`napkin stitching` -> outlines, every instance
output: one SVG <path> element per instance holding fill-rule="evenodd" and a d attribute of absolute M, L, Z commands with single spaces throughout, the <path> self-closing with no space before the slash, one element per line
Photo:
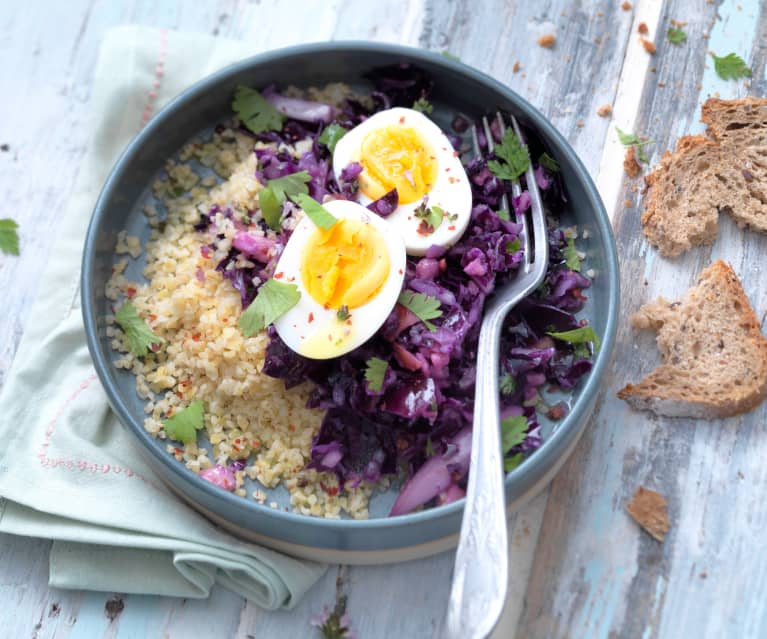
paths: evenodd
<path fill-rule="evenodd" d="M 46 428 L 43 441 L 41 443 L 38 458 L 42 466 L 49 469 L 63 466 L 69 469 L 77 468 L 81 471 L 108 473 L 124 474 L 128 477 L 139 479 L 155 489 L 160 490 L 151 480 L 127 467 L 116 465 L 94 463 L 83 459 L 52 458 L 48 456 L 46 450 L 50 444 L 57 423 L 71 403 L 75 401 L 97 378 L 97 374 L 91 374 L 77 386 L 74 392 L 70 394 L 56 412 Z"/>
<path fill-rule="evenodd" d="M 147 97 L 141 120 L 141 127 L 145 126 L 151 117 L 153 112 L 154 104 L 157 98 L 165 71 L 165 63 L 168 52 L 168 29 L 160 29 L 159 33 L 160 41 L 157 62 L 155 68 L 155 78 L 147 94 Z"/>

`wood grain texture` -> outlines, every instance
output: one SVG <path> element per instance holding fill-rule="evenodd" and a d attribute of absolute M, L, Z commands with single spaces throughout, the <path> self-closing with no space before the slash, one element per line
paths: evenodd
<path fill-rule="evenodd" d="M 706 50 L 741 53 L 755 70 L 750 92 L 764 94 L 767 57 L 759 44 L 767 34 L 767 20 L 756 1 L 713 5 L 684 0 L 666 3 L 650 33 L 658 46 L 655 74 L 625 66 L 629 44 L 636 44 L 636 25 L 658 2 L 637 2 L 633 11 L 622 11 L 618 1 L 594 0 L 517 3 L 495 0 L 478 3 L 430 0 L 386 0 L 371 5 L 350 0 L 292 2 L 220 0 L 205 2 L 72 0 L 65 4 L 43 1 L 4 7 L 0 14 L 0 89 L 0 146 L 0 193 L 6 214 L 20 221 L 22 242 L 20 258 L 0 258 L 0 288 L 6 312 L 0 314 L 0 385 L 11 364 L 36 290 L 39 265 L 50 251 L 58 221 L 88 142 L 88 102 L 99 43 L 108 27 L 136 23 L 238 38 L 258 38 L 266 48 L 326 39 L 361 39 L 397 42 L 450 52 L 512 87 L 548 115 L 574 146 L 593 176 L 611 160 L 602 151 L 614 133 L 610 119 L 596 116 L 597 108 L 608 103 L 655 141 L 655 158 L 682 133 L 694 132 L 704 94 L 744 95 L 744 85 L 716 80 Z M 629 411 L 613 394 L 624 382 L 638 379 L 656 363 L 653 339 L 621 326 L 609 381 L 585 438 L 550 490 L 511 522 L 510 553 L 521 574 L 532 561 L 532 572 L 518 637 L 707 637 L 767 635 L 766 568 L 760 542 L 767 510 L 759 497 L 765 489 L 765 408 L 741 419 L 696 424 L 682 420 L 656 420 Z M 439 637 L 449 587 L 453 553 L 390 567 L 333 567 L 294 612 L 266 612 L 219 587 L 204 601 L 50 590 L 47 586 L 47 542 L 0 535 L 0 634 L 16 637 L 155 637 L 220 636 L 281 638 L 311 636 L 308 619 L 342 594 L 349 596 L 349 611 L 358 637 Z M 761 318 L 767 309 L 767 289 L 762 284 L 767 238 L 741 233 L 725 218 L 717 245 L 671 262 L 658 258 L 642 240 L 637 218 L 642 199 L 625 181 L 606 205 L 615 215 L 623 279 L 623 306 L 626 314 L 657 295 L 679 296 L 711 258 L 731 260 Z M 639 531 L 626 516 L 622 506 L 640 483 L 667 495 L 673 528 L 662 546 Z M 516 583 L 497 637 L 512 637 L 521 606 L 523 585 Z M 675 48 L 662 37 L 670 19 L 687 20 L 688 43 Z M 631 104 L 615 96 L 621 81 L 644 84 L 640 103 Z M 542 49 L 533 43 L 543 33 L 557 34 L 554 49 Z M 624 194 L 635 202 L 630 210 L 622 207 Z M 543 517 L 537 552 L 531 552 Z"/>
<path fill-rule="evenodd" d="M 763 461 L 767 448 L 764 436 L 767 406 L 739 418 L 711 422 L 655 417 L 630 411 L 614 394 L 626 382 L 639 380 L 659 361 L 652 334 L 637 334 L 624 320 L 619 330 L 616 353 L 601 402 L 578 450 L 553 483 L 532 572 L 526 609 L 518 635 L 528 637 L 765 637 L 765 561 L 759 532 L 765 509 L 758 505 L 766 480 Z M 655 160 L 684 133 L 699 132 L 700 105 L 707 96 L 719 91 L 722 97 L 738 97 L 748 92 L 742 83 L 715 78 L 708 49 L 722 55 L 735 50 L 756 69 L 764 69 L 765 55 L 757 37 L 765 21 L 756 2 L 705 5 L 692 12 L 689 3 L 676 1 L 667 5 L 658 28 L 650 33 L 658 47 L 655 59 L 656 73 L 646 78 L 636 131 L 658 142 L 650 149 Z M 767 238 L 740 230 L 722 215 L 720 237 L 712 248 L 697 249 L 675 260 L 662 259 L 644 242 L 639 223 L 643 195 L 632 191 L 633 182 L 624 181 L 621 196 L 633 200 L 632 208 L 619 208 L 615 222 L 622 273 L 623 317 L 660 295 L 676 300 L 695 280 L 698 273 L 717 257 L 733 263 L 760 318 L 767 308 L 763 268 Z M 639 484 L 659 491 L 668 497 L 672 528 L 663 545 L 658 543 L 630 521 L 623 507 Z M 687 21 L 688 44 L 676 47 L 663 38 L 671 19 Z M 757 72 L 749 92 L 763 95 L 764 75 Z"/>

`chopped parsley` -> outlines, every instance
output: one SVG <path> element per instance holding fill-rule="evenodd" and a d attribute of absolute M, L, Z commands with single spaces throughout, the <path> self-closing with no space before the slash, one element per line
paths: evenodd
<path fill-rule="evenodd" d="M 549 332 L 548 335 L 556 339 L 576 345 L 578 344 L 593 343 L 595 351 L 599 350 L 601 343 L 598 336 L 591 326 L 585 326 L 579 328 L 561 332 Z"/>
<path fill-rule="evenodd" d="M 384 360 L 377 357 L 372 357 L 366 361 L 366 369 L 364 375 L 370 390 L 374 392 L 379 392 L 382 388 L 385 376 L 388 369 L 388 363 Z"/>
<path fill-rule="evenodd" d="M 507 180 L 515 180 L 525 173 L 528 169 L 530 165 L 530 159 L 527 146 L 522 144 L 512 129 L 508 128 L 505 132 L 500 144 L 496 145 L 494 150 L 495 156 L 500 160 L 492 160 L 487 163 L 488 167 L 493 174 L 500 179 Z"/>
<path fill-rule="evenodd" d="M 538 160 L 538 165 L 542 166 L 552 173 L 560 171 L 560 167 L 556 160 L 553 159 L 549 154 L 545 152 L 541 154 Z"/>
<path fill-rule="evenodd" d="M 747 66 L 744 60 L 735 53 L 731 53 L 725 56 L 719 57 L 712 53 L 716 73 L 721 78 L 725 80 L 730 79 L 738 79 L 744 77 L 752 77 L 752 70 Z"/>
<path fill-rule="evenodd" d="M 563 252 L 566 264 L 571 270 L 581 272 L 581 261 L 575 245 L 574 238 L 570 237 L 567 242 L 567 245 Z"/>
<path fill-rule="evenodd" d="M 18 225 L 13 219 L 0 219 L 0 249 L 4 254 L 19 256 L 19 239 L 17 231 Z"/>
<path fill-rule="evenodd" d="M 245 337 L 249 337 L 257 333 L 280 317 L 297 304 L 300 298 L 300 292 L 295 284 L 282 283 L 272 278 L 268 280 L 261 286 L 255 299 L 242 314 L 238 322 L 238 326 Z"/>
<path fill-rule="evenodd" d="M 431 114 L 433 110 L 433 107 L 429 101 L 424 97 L 421 97 L 413 103 L 412 108 L 414 110 L 424 114 Z"/>
<path fill-rule="evenodd" d="M 508 254 L 512 254 L 522 249 L 521 239 L 517 238 L 513 240 L 506 243 L 506 250 Z"/>
<path fill-rule="evenodd" d="M 432 441 L 430 436 L 427 436 L 427 439 L 425 447 L 425 453 L 427 458 L 434 457 L 435 453 Z"/>
<path fill-rule="evenodd" d="M 166 343 L 163 338 L 155 334 L 149 326 L 138 314 L 134 306 L 130 301 L 126 301 L 117 312 L 115 316 L 115 321 L 119 324 L 126 336 L 129 345 L 130 351 L 136 355 L 143 357 L 149 353 L 158 351 L 162 345 Z"/>
<path fill-rule="evenodd" d="M 516 467 L 520 465 L 524 457 L 522 452 L 515 454 L 508 458 L 504 458 L 504 471 L 508 473 L 515 469 Z"/>
<path fill-rule="evenodd" d="M 306 170 L 269 180 L 259 194 L 259 204 L 264 219 L 270 228 L 276 231 L 280 230 L 281 226 L 282 206 L 288 198 L 293 198 L 300 194 L 308 194 L 308 189 L 306 185 L 312 178 Z"/>
<path fill-rule="evenodd" d="M 338 220 L 325 208 L 318 202 L 306 194 L 301 193 L 294 196 L 291 199 L 302 208 L 305 213 L 315 225 L 324 230 L 327 230 L 334 226 Z"/>
<path fill-rule="evenodd" d="M 347 129 L 335 122 L 327 126 L 322 132 L 318 139 L 318 142 L 325 145 L 331 153 L 333 153 L 338 142 L 347 133 Z"/>
<path fill-rule="evenodd" d="M 667 36 L 668 40 L 673 44 L 681 44 L 687 40 L 687 35 L 681 28 L 671 27 L 668 29 Z"/>
<path fill-rule="evenodd" d="M 511 395 L 515 391 L 516 387 L 516 383 L 514 377 L 510 373 L 506 372 L 501 379 L 499 384 L 500 392 L 504 395 Z"/>
<path fill-rule="evenodd" d="M 506 209 L 501 209 L 496 212 L 496 213 L 499 219 L 503 220 L 504 221 L 510 221 L 510 215 L 508 210 Z"/>
<path fill-rule="evenodd" d="M 351 317 L 349 310 L 347 305 L 342 305 L 337 312 L 337 316 L 338 320 L 343 322 Z"/>
<path fill-rule="evenodd" d="M 233 109 L 245 127 L 254 133 L 259 133 L 272 130 L 277 131 L 281 130 L 285 116 L 281 113 L 256 90 L 241 85 L 236 88 L 232 105 Z"/>
<path fill-rule="evenodd" d="M 620 142 L 625 146 L 633 146 L 636 154 L 639 160 L 645 163 L 649 163 L 649 159 L 642 147 L 645 145 L 655 143 L 651 140 L 642 140 L 635 134 L 623 132 L 617 125 L 616 128 Z"/>
<path fill-rule="evenodd" d="M 428 207 L 425 200 L 413 211 L 414 216 L 422 221 L 418 228 L 418 232 L 423 235 L 427 235 L 436 231 L 442 223 L 444 216 L 444 210 L 437 206 Z"/>
<path fill-rule="evenodd" d="M 397 302 L 417 316 L 427 327 L 432 332 L 436 332 L 436 326 L 428 320 L 437 318 L 441 316 L 440 303 L 438 299 L 421 293 L 416 293 L 410 290 L 401 292 Z"/>
<path fill-rule="evenodd" d="M 167 434 L 171 439 L 188 444 L 196 441 L 196 431 L 202 429 L 204 424 L 203 414 L 204 410 L 204 405 L 202 400 L 196 400 L 185 408 L 177 412 L 171 417 L 163 421 L 164 428 Z"/>

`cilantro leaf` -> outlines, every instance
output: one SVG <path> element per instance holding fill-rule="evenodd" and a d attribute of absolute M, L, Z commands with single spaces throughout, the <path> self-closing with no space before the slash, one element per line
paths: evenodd
<path fill-rule="evenodd" d="M 712 53 L 716 73 L 721 78 L 725 80 L 730 79 L 738 79 L 742 77 L 752 77 L 752 72 L 743 59 L 734 53 L 731 53 L 725 56 L 719 57 Z"/>
<path fill-rule="evenodd" d="M 298 204 L 315 225 L 324 230 L 328 230 L 335 225 L 338 220 L 325 208 L 318 202 L 306 194 L 298 194 L 290 198 L 297 204 Z"/>
<path fill-rule="evenodd" d="M 421 293 L 416 293 L 410 290 L 401 292 L 397 302 L 417 316 L 427 327 L 432 332 L 436 332 L 436 326 L 428 320 L 437 318 L 441 316 L 440 303 L 438 299 Z"/>
<path fill-rule="evenodd" d="M 681 28 L 669 27 L 667 34 L 668 41 L 674 44 L 681 44 L 687 40 L 687 35 Z"/>
<path fill-rule="evenodd" d="M 508 128 L 505 132 L 500 144 L 496 145 L 494 150 L 495 156 L 504 162 L 492 160 L 487 163 L 488 168 L 494 175 L 500 179 L 509 180 L 515 180 L 526 172 L 530 165 L 530 159 L 527 146 L 522 144 L 512 129 Z"/>
<path fill-rule="evenodd" d="M 633 146 L 636 154 L 639 160 L 644 163 L 650 162 L 648 157 L 642 148 L 645 145 L 655 143 L 651 140 L 641 140 L 636 134 L 626 133 L 616 126 L 616 130 L 620 141 L 624 146 Z"/>
<path fill-rule="evenodd" d="M 332 154 L 334 152 L 337 142 L 347 133 L 347 129 L 339 124 L 334 122 L 323 129 L 322 134 L 318 137 L 318 142 L 325 145 Z"/>
<path fill-rule="evenodd" d="M 572 270 L 580 272 L 581 270 L 581 261 L 575 246 L 574 238 L 570 237 L 563 252 L 567 266 Z"/>
<path fill-rule="evenodd" d="M 649 158 L 642 148 L 642 145 L 634 145 L 634 147 L 637 157 L 641 162 L 646 164 L 649 163 Z"/>
<path fill-rule="evenodd" d="M 413 212 L 414 216 L 422 220 L 422 222 L 418 229 L 418 232 L 425 235 L 435 232 L 442 222 L 444 217 L 444 210 L 437 206 L 428 207 L 424 200 Z"/>
<path fill-rule="evenodd" d="M 150 351 L 154 352 L 166 342 L 163 338 L 155 334 L 145 321 L 139 316 L 134 306 L 130 301 L 125 301 L 115 315 L 115 319 L 122 329 L 125 334 L 129 344 L 130 351 L 136 355 L 141 356 L 147 355 Z"/>
<path fill-rule="evenodd" d="M 538 165 L 542 166 L 552 173 L 560 171 L 560 167 L 556 160 L 553 159 L 549 154 L 545 152 L 541 154 L 538 160 Z"/>
<path fill-rule="evenodd" d="M 433 110 L 433 107 L 429 101 L 423 97 L 421 97 L 415 101 L 412 106 L 413 110 L 426 114 L 431 114 Z"/>
<path fill-rule="evenodd" d="M 267 186 L 260 190 L 258 194 L 259 205 L 264 220 L 271 229 L 277 231 L 281 230 L 282 205 L 275 194 L 273 189 Z"/>
<path fill-rule="evenodd" d="M 337 319 L 340 321 L 344 321 L 351 317 L 349 310 L 347 305 L 342 305 L 337 312 Z"/>
<path fill-rule="evenodd" d="M 427 436 L 427 439 L 425 447 L 425 453 L 427 458 L 433 457 L 435 453 L 432 441 L 430 436 Z"/>
<path fill-rule="evenodd" d="M 308 171 L 302 171 L 269 180 L 264 188 L 258 194 L 261 211 L 264 219 L 272 230 L 279 231 L 281 227 L 282 206 L 288 197 L 292 197 L 301 194 L 308 194 L 308 188 L 306 184 L 312 179 Z"/>
<path fill-rule="evenodd" d="M 384 360 L 376 357 L 372 357 L 366 361 L 366 369 L 364 375 L 370 390 L 374 392 L 379 392 L 382 388 L 385 376 L 388 369 L 388 363 Z"/>
<path fill-rule="evenodd" d="M 508 254 L 512 254 L 518 251 L 522 248 L 521 240 L 519 238 L 515 238 L 515 240 L 506 243 L 506 251 Z"/>
<path fill-rule="evenodd" d="M 282 283 L 274 279 L 269 279 L 261 286 L 255 299 L 242 314 L 238 322 L 238 326 L 245 337 L 249 337 L 257 333 L 280 317 L 297 304 L 301 296 L 297 286 L 293 284 Z"/>
<path fill-rule="evenodd" d="M 17 231 L 18 225 L 13 219 L 0 219 L 0 251 L 6 254 L 18 256 L 19 254 L 19 239 Z"/>
<path fill-rule="evenodd" d="M 282 127 L 285 116 L 281 113 L 256 90 L 240 85 L 235 90 L 234 98 L 232 102 L 232 107 L 244 126 L 254 133 L 259 133 L 272 130 L 279 131 Z"/>
<path fill-rule="evenodd" d="M 500 392 L 504 395 L 510 395 L 514 392 L 516 387 L 516 383 L 514 377 L 509 373 L 507 371 L 501 379 L 499 384 Z"/>
<path fill-rule="evenodd" d="M 177 412 L 171 417 L 163 421 L 164 428 L 167 434 L 171 439 L 182 442 L 186 444 L 196 441 L 196 431 L 202 429 L 204 424 L 203 414 L 204 410 L 204 405 L 202 400 L 196 400 L 185 408 Z"/>
<path fill-rule="evenodd" d="M 524 458 L 523 453 L 520 452 L 508 458 L 504 458 L 504 471 L 508 473 L 515 469 L 516 467 L 520 465 Z"/>
<path fill-rule="evenodd" d="M 501 209 L 496 212 L 496 213 L 499 219 L 503 220 L 504 221 L 510 221 L 510 215 L 508 210 L 506 209 Z"/>
<path fill-rule="evenodd" d="M 513 417 L 507 417 L 501 421 L 502 450 L 504 455 L 508 453 L 513 448 L 521 444 L 525 441 L 528 424 L 528 419 L 523 415 Z"/>
<path fill-rule="evenodd" d="M 589 342 L 593 343 L 595 351 L 599 350 L 601 343 L 598 336 L 591 326 L 585 326 L 579 328 L 561 332 L 549 332 L 548 335 L 557 339 L 574 344 L 581 344 Z"/>

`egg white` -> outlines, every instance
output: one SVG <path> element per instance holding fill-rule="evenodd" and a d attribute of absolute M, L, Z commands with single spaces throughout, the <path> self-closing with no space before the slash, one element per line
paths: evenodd
<path fill-rule="evenodd" d="M 384 219 L 402 235 L 408 255 L 423 256 L 432 245 L 448 247 L 456 243 L 466 230 L 471 217 L 472 195 L 469 180 L 456 152 L 440 127 L 420 112 L 410 109 L 397 107 L 376 113 L 346 134 L 336 145 L 333 157 L 333 170 L 338 179 L 342 170 L 352 162 L 359 162 L 362 143 L 368 133 L 378 128 L 395 125 L 412 127 L 431 145 L 435 152 L 438 169 L 436 182 L 428 192 L 428 207 L 437 206 L 456 219 L 450 220 L 446 217 L 436 230 L 429 235 L 417 232 L 422 221 L 412 213 L 421 204 L 421 200 L 408 204 L 400 204 L 395 211 Z M 373 201 L 360 191 L 359 200 L 364 206 Z"/>
<path fill-rule="evenodd" d="M 370 224 L 383 236 L 388 252 L 390 263 L 389 275 L 376 296 L 365 304 L 349 310 L 351 323 L 338 320 L 338 309 L 328 309 L 313 299 L 304 286 L 301 275 L 301 266 L 307 241 L 317 228 L 308 216 L 304 216 L 295 228 L 277 264 L 274 278 L 281 282 L 295 284 L 301 295 L 298 303 L 285 314 L 273 323 L 281 339 L 295 352 L 314 359 L 328 359 L 340 356 L 360 346 L 378 330 L 392 310 L 402 289 L 406 264 L 405 244 L 396 230 L 380 217 L 359 204 L 343 200 L 335 200 L 322 204 L 337 219 L 351 218 Z"/>

